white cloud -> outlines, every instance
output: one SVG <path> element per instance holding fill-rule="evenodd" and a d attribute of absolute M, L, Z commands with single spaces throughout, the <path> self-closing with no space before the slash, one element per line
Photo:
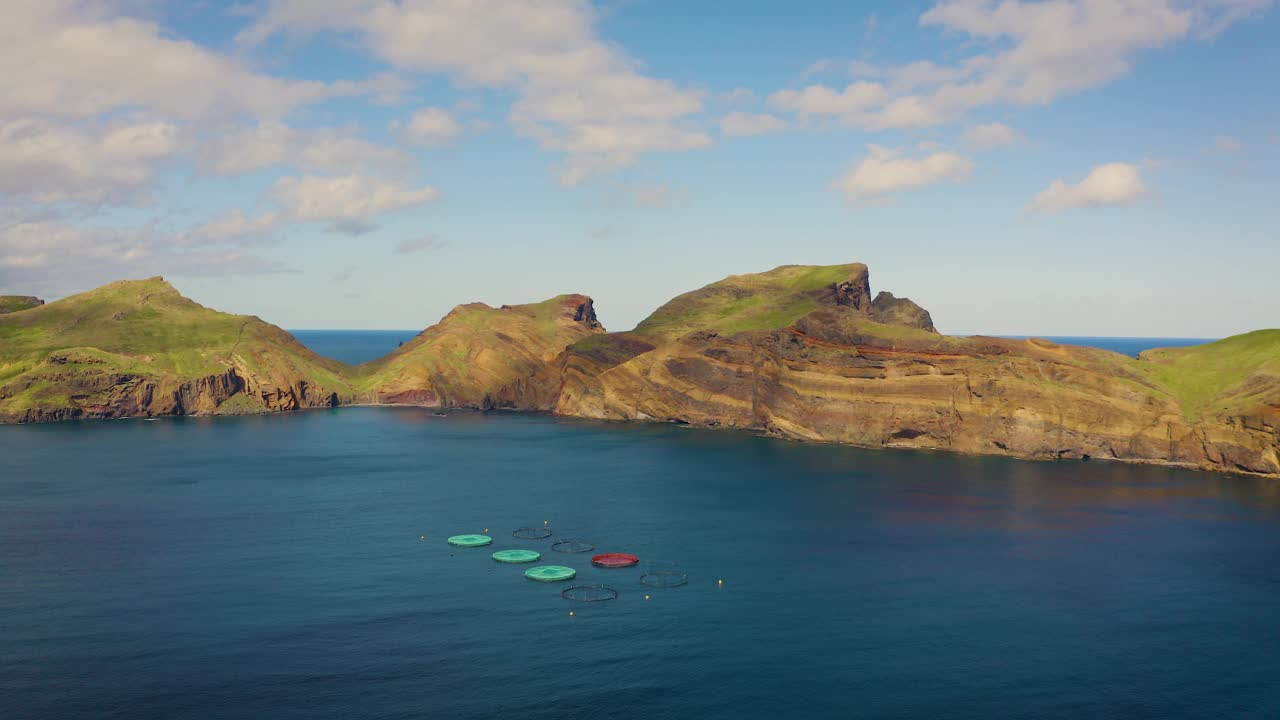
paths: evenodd
<path fill-rule="evenodd" d="M 351 175 L 340 177 L 326 177 L 310 176 L 281 178 L 274 183 L 268 194 L 288 219 L 299 221 L 331 221 L 331 229 L 349 234 L 360 234 L 373 228 L 368 218 L 384 213 L 416 206 L 435 200 L 439 192 L 433 187 L 411 188 L 391 180 L 372 176 Z"/>
<path fill-rule="evenodd" d="M 355 31 L 374 55 L 405 71 L 452 73 L 468 85 L 516 88 L 520 95 L 509 116 L 517 132 L 537 140 L 543 148 L 568 154 L 559 179 L 570 186 L 591 176 L 630 166 L 645 152 L 686 150 L 708 146 L 712 140 L 704 131 L 684 126 L 682 121 L 702 110 L 701 93 L 678 88 L 671 82 L 642 75 L 632 58 L 594 36 L 594 9 L 582 0 L 406 0 L 400 4 L 375 0 L 345 0 L 318 5 L 310 0 L 274 0 L 258 21 L 238 38 L 243 43 L 258 43 L 279 32 Z"/>
<path fill-rule="evenodd" d="M 461 132 L 460 125 L 449 112 L 440 108 L 424 108 L 414 113 L 403 127 L 404 135 L 411 141 L 419 144 L 437 146 L 451 144 Z M 399 122 L 393 122 L 391 130 L 401 129 Z"/>
<path fill-rule="evenodd" d="M 40 203 L 81 202 L 94 204 L 109 202 L 122 203 L 138 200 L 151 180 L 157 164 L 175 154 L 179 147 L 179 129 L 174 125 L 162 122 L 149 122 L 93 127 L 82 127 L 61 122 L 25 117 L 0 122 L 0 192 Z"/>
<path fill-rule="evenodd" d="M 380 146 L 355 136 L 355 128 L 298 130 L 276 121 L 265 121 L 254 126 L 222 132 L 203 145 L 197 157 L 198 165 L 205 170 L 219 174 L 238 174 L 283 165 L 293 166 L 305 172 L 351 172 L 355 170 L 376 170 L 394 174 L 407 172 L 412 167 L 412 158 L 397 149 Z"/>
<path fill-rule="evenodd" d="M 1230 136 L 1220 135 L 1215 138 L 1214 143 L 1214 148 L 1220 152 L 1229 153 L 1235 153 L 1241 151 L 1244 146 L 1242 142 L 1235 138 Z"/>
<path fill-rule="evenodd" d="M 1122 163 L 1110 163 L 1094 167 L 1082 181 L 1071 185 L 1059 178 L 1035 197 L 1030 207 L 1034 212 L 1055 213 L 1075 208 L 1131 204 L 1146 192 L 1137 165 Z"/>
<path fill-rule="evenodd" d="M 785 121 L 773 115 L 767 114 L 755 114 L 740 112 L 733 112 L 722 118 L 720 124 L 723 134 L 731 136 L 747 136 L 780 132 L 786 129 L 787 125 Z"/>
<path fill-rule="evenodd" d="M 806 115 L 847 115 L 865 110 L 883 104 L 887 98 L 887 91 L 879 83 L 861 81 L 850 84 L 841 92 L 822 85 L 811 85 L 801 90 L 783 90 L 775 93 L 769 97 L 769 103 L 777 109 L 791 111 Z"/>
<path fill-rule="evenodd" d="M 268 238 L 280 222 L 280 217 L 275 213 L 269 212 L 253 217 L 246 216 L 241 210 L 236 209 L 209 220 L 193 228 L 184 239 L 188 242 L 215 244 L 224 243 L 240 243 Z"/>
<path fill-rule="evenodd" d="M 846 97 L 850 88 L 841 91 L 821 85 L 775 93 L 775 107 L 801 113 L 839 116 L 844 123 L 869 129 L 926 127 L 954 121 L 972 109 L 993 104 L 1046 105 L 1060 95 L 1090 89 L 1128 73 L 1138 52 L 1158 48 L 1183 39 L 1212 37 L 1232 24 L 1268 9 L 1270 0 L 992 0 L 942 0 L 920 16 L 919 25 L 958 37 L 972 53 L 949 65 L 925 60 L 894 67 L 877 67 L 861 62 L 850 64 L 851 74 L 883 80 L 884 95 L 876 100 L 868 87 L 862 103 Z"/>
<path fill-rule="evenodd" d="M 13 219 L 0 210 L 0 286 L 16 292 L 56 297 L 123 278 L 138 278 L 156 275 L 214 276 L 278 272 L 287 269 L 279 262 L 255 256 L 234 248 L 190 245 L 181 238 L 146 227 L 138 228 L 110 228 L 78 226 L 56 219 Z"/>
<path fill-rule="evenodd" d="M 951 152 L 938 152 L 919 158 L 905 157 L 901 150 L 885 148 L 877 145 L 868 145 L 868 155 L 854 165 L 845 175 L 834 182 L 833 187 L 843 192 L 852 201 L 891 201 L 893 193 L 903 190 L 920 188 L 944 181 L 957 182 L 967 179 L 973 169 L 973 162 L 969 159 Z"/>
<path fill-rule="evenodd" d="M 279 118 L 298 105 L 363 93 L 389 93 L 399 88 L 394 78 L 384 77 L 362 82 L 341 81 L 334 83 L 285 80 L 257 73 L 233 60 L 186 41 L 173 39 L 155 23 L 113 15 L 104 10 L 105 4 L 88 0 L 20 0 L 7 3 L 0 29 L 0 78 L 6 78 L 5 92 L 0 94 L 0 115 L 39 115 L 68 118 L 93 118 L 116 110 L 144 108 L 171 118 L 188 120 L 244 116 Z"/>
<path fill-rule="evenodd" d="M 1015 130 L 1006 125 L 996 123 L 979 125 L 971 127 L 965 132 L 965 142 L 972 147 L 983 150 L 1013 145 L 1019 142 L 1020 136 Z"/>

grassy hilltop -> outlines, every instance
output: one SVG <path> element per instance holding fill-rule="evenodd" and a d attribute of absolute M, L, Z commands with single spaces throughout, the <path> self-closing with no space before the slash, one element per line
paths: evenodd
<path fill-rule="evenodd" d="M 208 309 L 182 296 L 161 277 L 138 281 L 123 281 L 20 312 L 0 316 L 0 420 L 31 420 L 145 414 L 214 412 L 230 400 L 224 411 L 287 408 L 331 403 L 352 393 L 342 364 L 317 356 L 282 330 L 255 317 L 226 314 Z"/>
<path fill-rule="evenodd" d="M 592 300 L 585 295 L 561 295 L 539 303 L 493 307 L 479 302 L 458 306 L 442 319 L 387 356 L 356 368 L 355 381 L 363 399 L 373 402 L 469 407 L 511 406 L 526 390 L 525 385 L 549 365 L 565 347 L 582 338 L 604 332 L 595 315 Z"/>

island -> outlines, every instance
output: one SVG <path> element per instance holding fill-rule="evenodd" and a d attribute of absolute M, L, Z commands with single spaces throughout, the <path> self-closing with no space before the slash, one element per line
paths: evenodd
<path fill-rule="evenodd" d="M 1042 459 L 1090 459 L 1149 463 L 1280 478 L 1280 329 L 1261 330 L 1196 347 L 1147 351 L 1138 357 L 1050 342 L 939 334 L 927 309 L 889 292 L 872 293 L 868 267 L 855 263 L 831 266 L 783 266 L 767 272 L 733 276 L 668 301 L 630 331 L 606 333 L 586 295 L 566 294 L 535 304 L 493 307 L 479 302 L 461 305 L 386 357 L 355 367 L 317 356 L 285 331 L 258 318 L 220 313 L 185 298 L 161 278 L 119 282 L 46 304 L 26 303 L 0 316 L 0 422 L 15 423 L 97 418 L 260 413 L 348 405 L 412 405 L 436 408 L 513 409 L 605 420 L 663 422 L 754 431 L 788 439 Z"/>

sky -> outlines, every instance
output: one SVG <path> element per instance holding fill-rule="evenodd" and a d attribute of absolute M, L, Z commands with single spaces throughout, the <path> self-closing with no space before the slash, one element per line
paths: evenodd
<path fill-rule="evenodd" d="M 1280 213 L 1275 209 L 1280 180 L 1280 20 L 1271 0 L 923 0 L 699 3 L 671 0 L 275 0 L 230 3 L 139 0 L 7 0 L 0 52 L 0 293 L 59 298 L 119 279 L 163 276 L 200 304 L 294 328 L 422 328 L 462 303 L 523 304 L 574 291 L 591 295 L 607 328 L 625 331 L 673 296 L 724 277 L 789 264 L 868 263 L 873 287 L 917 300 L 947 333 L 1216 337 L 1280 325 Z"/>

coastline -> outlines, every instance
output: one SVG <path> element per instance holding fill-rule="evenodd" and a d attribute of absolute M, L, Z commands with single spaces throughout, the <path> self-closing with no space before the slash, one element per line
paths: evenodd
<path fill-rule="evenodd" d="M 90 423 L 129 420 L 155 420 L 189 418 L 211 419 L 264 416 L 283 416 L 319 411 L 338 411 L 355 408 L 432 410 L 444 413 L 468 413 L 477 414 L 498 413 L 542 416 L 595 423 L 665 425 L 696 430 L 744 432 L 759 437 L 800 444 L 842 446 L 866 450 L 913 451 L 972 457 L 1005 458 L 1016 461 L 1050 463 L 1074 462 L 1081 464 L 1099 462 L 1158 467 L 1206 473 L 1280 480 L 1280 473 L 1266 473 L 1150 458 L 1131 458 L 1096 456 L 1074 457 L 1055 457 L 1051 455 L 1024 455 L 996 452 L 973 452 L 936 446 L 886 443 L 878 445 L 790 436 L 757 427 L 743 427 L 683 422 L 656 418 L 640 419 L 600 418 L 507 407 L 486 409 L 477 407 L 432 405 L 415 403 L 379 403 L 362 402 L 327 406 L 312 406 L 280 410 L 264 409 L 260 412 L 218 413 L 205 412 L 182 414 L 68 418 L 34 423 L 0 422 L 0 428 L 81 422 Z"/>

